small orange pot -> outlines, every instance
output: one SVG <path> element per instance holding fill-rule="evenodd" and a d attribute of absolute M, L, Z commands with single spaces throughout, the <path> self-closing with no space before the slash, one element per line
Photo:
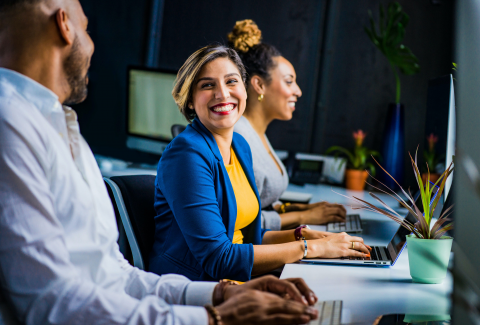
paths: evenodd
<path fill-rule="evenodd" d="M 346 181 L 346 188 L 352 190 L 362 191 L 365 187 L 365 183 L 368 177 L 368 175 L 367 171 L 363 170 L 346 169 L 346 175 L 345 173 Z"/>
<path fill-rule="evenodd" d="M 430 180 L 433 184 L 434 183 L 439 179 L 440 175 L 441 174 L 435 173 L 431 173 L 430 176 Z M 423 184 L 425 184 L 427 179 L 427 173 L 422 173 L 422 176 L 421 174 Z"/>

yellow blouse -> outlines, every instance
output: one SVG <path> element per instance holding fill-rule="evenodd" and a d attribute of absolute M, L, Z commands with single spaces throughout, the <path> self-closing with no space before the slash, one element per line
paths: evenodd
<path fill-rule="evenodd" d="M 240 231 L 254 221 L 258 214 L 259 208 L 258 200 L 245 174 L 241 165 L 232 148 L 231 150 L 231 164 L 225 166 L 233 188 L 236 200 L 237 209 L 237 213 L 235 226 L 235 230 L 232 242 L 235 244 L 243 244 L 243 233 Z"/>

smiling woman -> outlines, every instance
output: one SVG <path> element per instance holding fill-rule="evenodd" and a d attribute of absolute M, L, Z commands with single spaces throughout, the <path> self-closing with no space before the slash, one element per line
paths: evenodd
<path fill-rule="evenodd" d="M 247 19 L 236 23 L 232 31 L 228 36 L 230 44 L 239 54 L 244 64 L 248 78 L 246 82 L 249 97 L 244 115 L 235 126 L 235 131 L 244 136 L 252 149 L 253 165 L 256 183 L 260 194 L 262 206 L 267 209 L 262 212 L 262 227 L 274 230 L 291 229 L 303 224 L 324 224 L 330 222 L 344 221 L 346 212 L 343 206 L 326 202 L 311 204 L 298 204 L 282 205 L 279 199 L 288 186 L 289 179 L 285 167 L 273 150 L 265 133 L 270 123 L 275 120 L 281 120 L 286 121 L 292 119 L 296 103 L 303 93 L 296 81 L 296 73 L 293 66 L 274 46 L 261 42 L 261 32 L 256 24 L 251 20 Z"/>
<path fill-rule="evenodd" d="M 364 256 L 368 251 L 361 238 L 351 237 L 345 234 L 336 235 L 308 230 L 297 232 L 292 231 L 269 231 L 261 228 L 260 218 L 261 206 L 253 172 L 250 148 L 244 138 L 232 130 L 245 110 L 247 95 L 245 87 L 245 70 L 235 50 L 219 45 L 212 45 L 201 49 L 190 56 L 179 71 L 172 94 L 182 114 L 192 123 L 167 146 L 159 163 L 155 186 L 156 231 L 154 244 L 150 258 L 150 271 L 160 274 L 175 273 L 184 275 L 193 280 L 208 280 L 231 279 L 242 281 L 250 279 L 251 275 L 261 274 L 298 260 L 303 257 L 317 257 Z"/>

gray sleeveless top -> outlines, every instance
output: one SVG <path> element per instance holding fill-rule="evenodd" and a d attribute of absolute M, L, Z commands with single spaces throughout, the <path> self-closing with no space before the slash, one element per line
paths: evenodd
<path fill-rule="evenodd" d="M 269 149 L 282 170 L 281 174 L 272 158 L 269 153 L 265 148 L 260 138 L 246 118 L 242 116 L 239 121 L 235 124 L 234 130 L 245 138 L 251 148 L 256 185 L 260 195 L 262 208 L 265 208 L 277 202 L 282 194 L 287 188 L 289 180 L 285 167 L 274 151 L 267 137 L 265 135 Z M 274 211 L 262 211 L 262 228 L 266 229 L 277 230 L 281 230 L 281 220 L 279 214 Z"/>

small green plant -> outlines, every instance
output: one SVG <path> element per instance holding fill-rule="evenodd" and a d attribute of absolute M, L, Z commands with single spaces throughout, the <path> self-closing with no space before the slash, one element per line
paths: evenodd
<path fill-rule="evenodd" d="M 373 186 L 376 189 L 394 198 L 403 207 L 407 209 L 417 220 L 414 224 L 403 218 L 373 193 L 368 193 L 383 205 L 387 210 L 381 209 L 366 201 L 356 197 L 352 197 L 364 205 L 363 209 L 382 214 L 392 219 L 413 233 L 417 238 L 424 239 L 440 239 L 445 233 L 453 228 L 453 223 L 447 218 L 451 213 L 452 206 L 445 210 L 431 228 L 432 216 L 443 192 L 446 181 L 453 171 L 453 161 L 448 167 L 435 184 L 434 186 L 430 186 L 430 182 L 423 183 L 422 178 L 417 163 L 417 154 L 415 154 L 415 161 L 409 153 L 416 180 L 420 190 L 421 200 L 424 213 L 417 207 L 413 198 L 410 192 L 408 194 L 392 176 L 372 157 L 381 169 L 391 177 L 400 188 L 411 204 L 409 204 L 396 193 L 387 187 L 388 192 L 377 187 Z M 430 205 L 430 202 L 438 185 L 438 191 L 435 198 Z M 428 178 L 430 180 L 430 175 L 427 164 Z"/>
<path fill-rule="evenodd" d="M 420 68 L 418 59 L 409 48 L 402 44 L 403 39 L 405 35 L 405 29 L 409 21 L 409 17 L 406 13 L 402 11 L 402 8 L 398 2 L 393 2 L 388 5 L 386 13 L 382 4 L 379 5 L 379 15 L 378 32 L 371 12 L 369 9 L 370 23 L 370 28 L 365 26 L 364 29 L 370 39 L 373 43 L 386 57 L 394 73 L 396 82 L 396 103 L 399 104 L 400 100 L 401 89 L 400 80 L 398 75 L 397 68 L 404 74 L 411 75 L 418 73 Z"/>
<path fill-rule="evenodd" d="M 353 133 L 353 138 L 355 141 L 355 145 L 352 151 L 345 148 L 338 146 L 333 146 L 329 148 L 326 152 L 327 154 L 335 152 L 335 158 L 343 154 L 347 159 L 347 167 L 351 169 L 360 170 L 364 170 L 368 168 L 371 174 L 375 175 L 376 170 L 374 165 L 367 160 L 370 156 L 374 156 L 379 157 L 380 155 L 377 151 L 371 150 L 363 146 L 363 142 L 367 134 L 362 131 L 363 130 L 359 130 Z M 340 169 L 344 162 L 338 166 Z"/>
<path fill-rule="evenodd" d="M 424 152 L 424 157 L 427 166 L 431 166 L 435 171 L 435 167 L 439 164 L 440 159 L 444 158 L 444 155 L 439 155 L 436 153 L 435 146 L 438 141 L 438 136 L 434 135 L 436 134 L 431 133 L 427 138 L 428 143 L 428 147 Z M 425 172 L 427 171 L 426 169 Z"/>

